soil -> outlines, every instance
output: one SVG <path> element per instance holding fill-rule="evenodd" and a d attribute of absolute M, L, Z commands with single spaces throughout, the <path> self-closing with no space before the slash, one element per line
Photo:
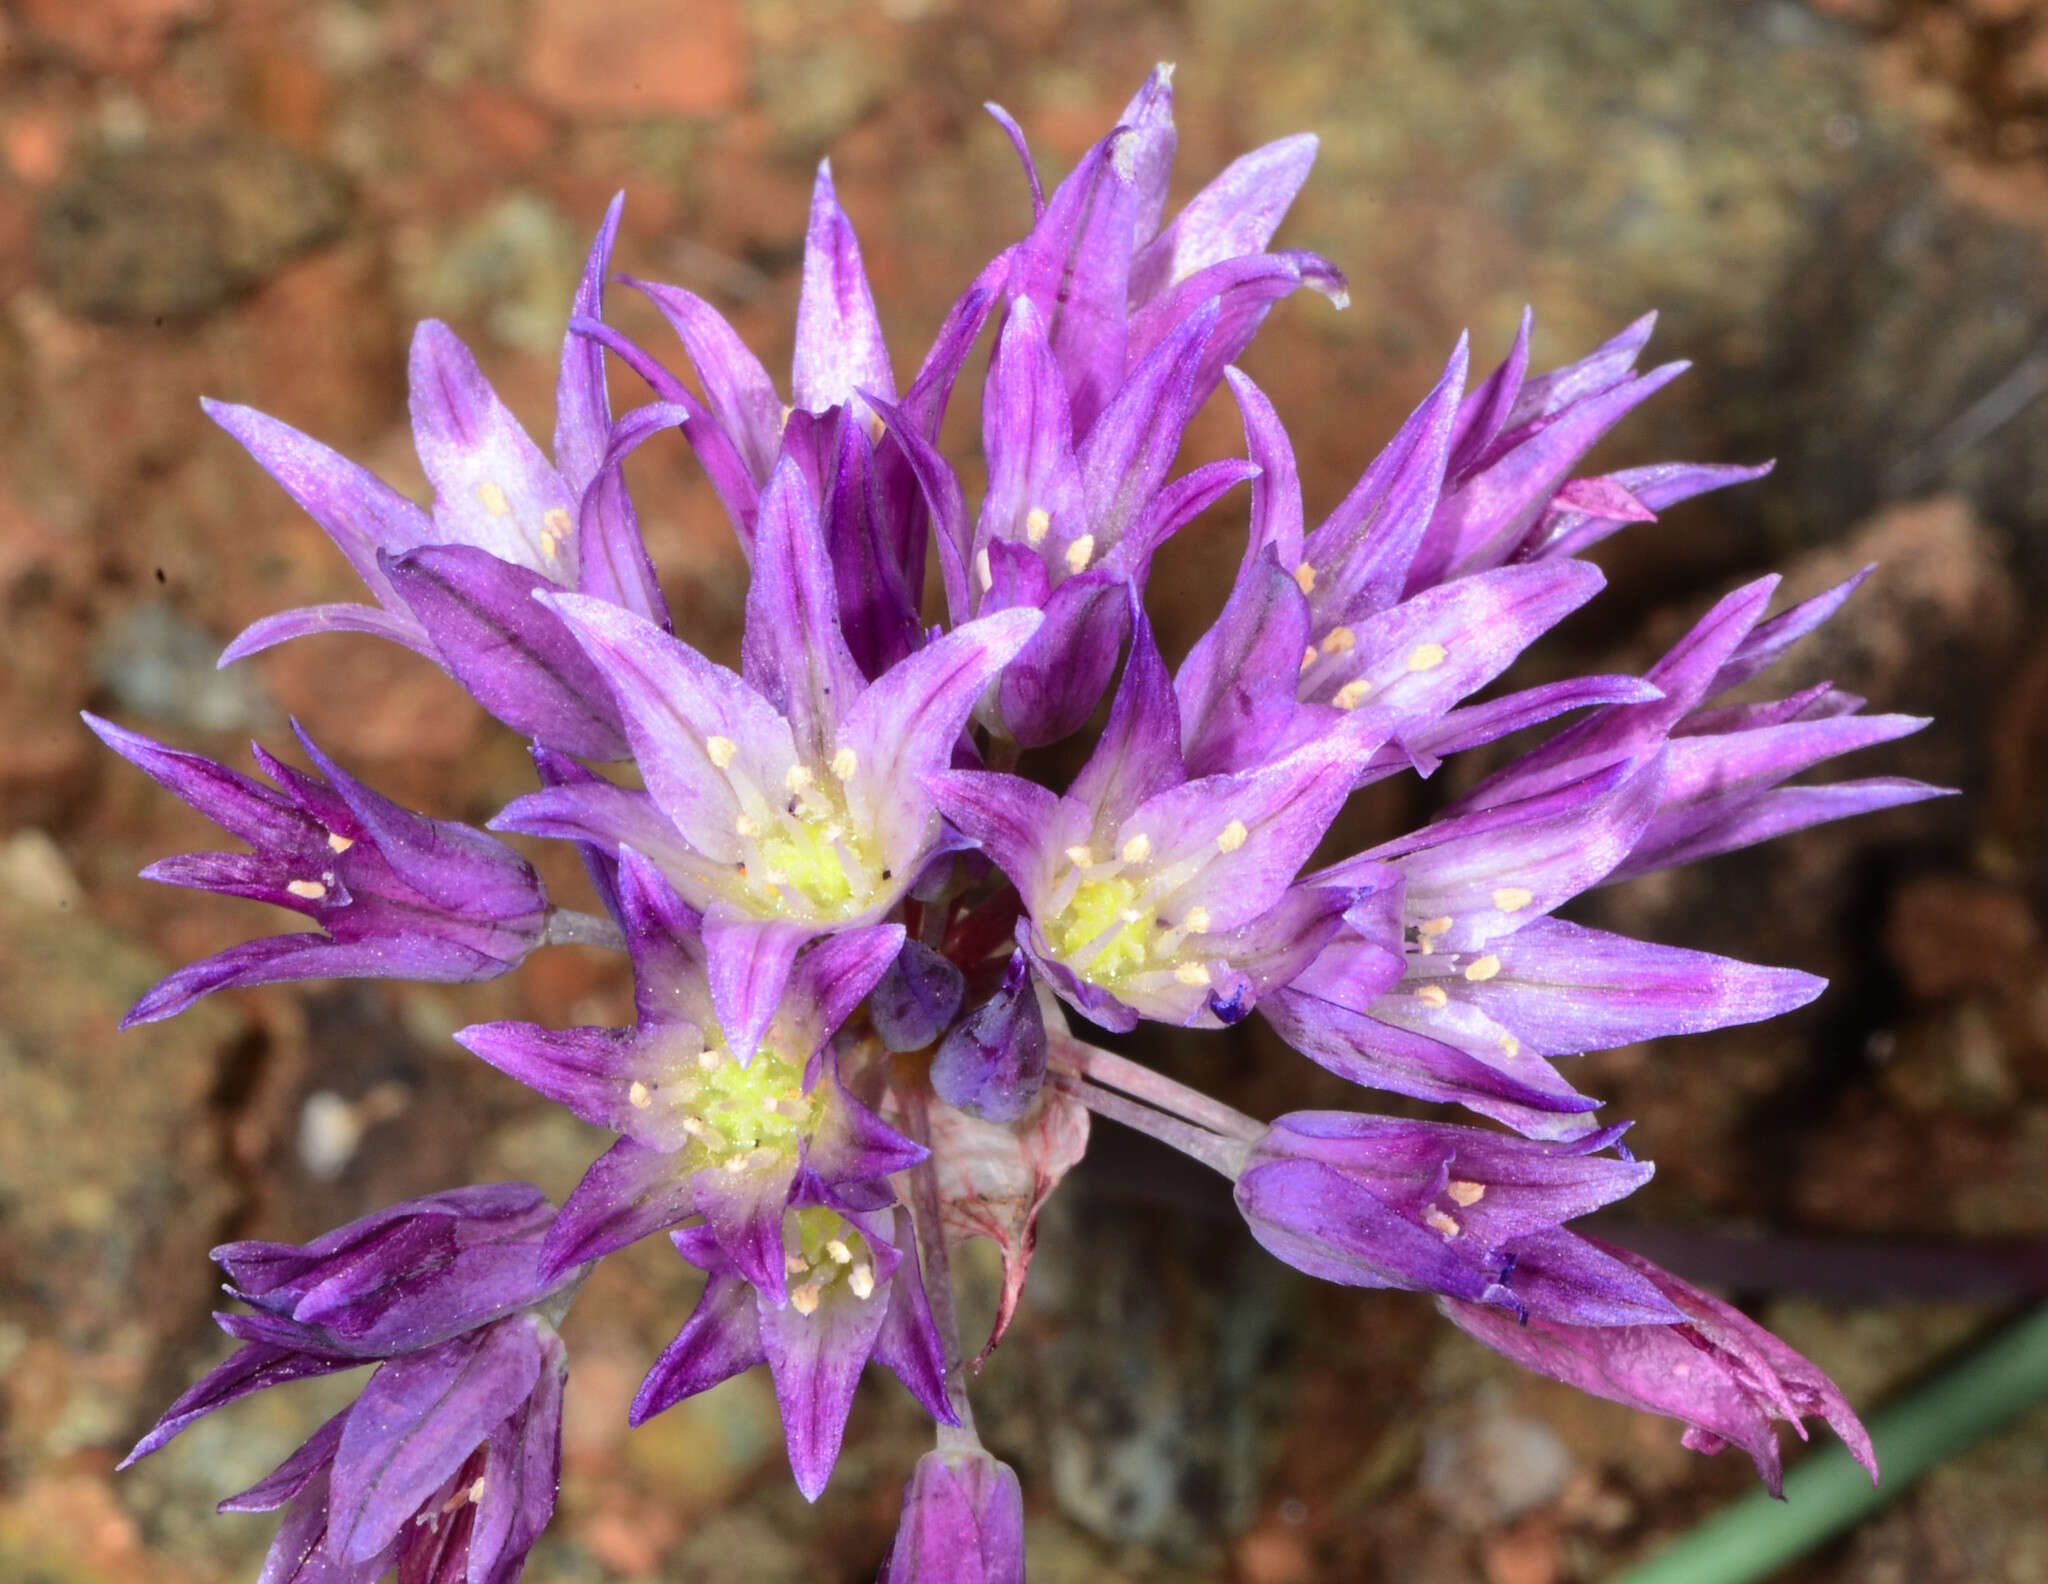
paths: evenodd
<path fill-rule="evenodd" d="M 775 368 L 787 363 L 811 171 L 828 154 L 904 367 L 977 266 L 1029 222 L 1028 190 L 981 101 L 1000 99 L 1064 171 L 1159 58 L 1179 62 L 1181 196 L 1244 146 L 1306 127 L 1324 155 L 1283 237 L 1348 269 L 1354 305 L 1289 301 L 1245 360 L 1294 432 L 1312 513 L 1338 499 L 1469 327 L 1484 362 L 1534 302 L 1541 362 L 1574 357 L 1649 306 L 1665 311 L 1655 350 L 1696 363 L 1599 460 L 1779 458 L 1767 482 L 1684 506 L 1601 547 L 1611 592 L 1546 643 L 1522 677 L 1641 666 L 1735 580 L 1782 569 L 1788 601 L 1878 560 L 1877 578 L 1786 667 L 1785 688 L 1824 678 L 1935 725 L 1852 768 L 1955 785 L 1962 793 L 1592 897 L 1577 916 L 1655 938 L 1826 973 L 1830 994 L 1777 1024 L 1586 1057 L 1573 1077 L 1610 1100 L 1660 1174 L 1628 1212 L 1665 1259 L 1711 1276 L 1876 1407 L 2026 1300 L 2024 1257 L 1973 1281 L 1917 1281 L 1905 1246 L 1959 1252 L 2048 1239 L 2048 558 L 2048 12 L 2026 0 L 1573 0 L 1509 8 L 1472 0 L 1094 0 L 692 0 L 14 0 L 0 7 L 0 1286 L 0 1579 L 196 1583 L 253 1577 L 272 1524 L 210 1510 L 289 1451 L 352 1383 L 313 1383 L 244 1404 L 118 1478 L 113 1463 L 168 1399 L 221 1352 L 205 1249 L 228 1236 L 305 1237 L 394 1199 L 472 1180 L 523 1177 L 564 1193 L 597 1141 L 448 1041 L 482 1018 L 626 1022 L 630 987 L 617 961 L 565 947 L 478 987 L 300 986 L 219 998 L 174 1023 L 117 1035 L 118 1016 L 156 973 L 265 929 L 255 909 L 138 881 L 153 858 L 212 844 L 208 825 L 96 745 L 76 721 L 84 707 L 234 762 L 293 718 L 380 790 L 444 817 L 481 820 L 530 783 L 521 747 L 424 662 L 361 637 L 309 639 L 220 674 L 212 658 L 257 616 L 357 593 L 339 554 L 196 405 L 202 395 L 261 406 L 417 493 L 402 387 L 410 324 L 449 319 L 535 434 L 547 434 L 562 318 L 588 236 L 614 190 L 627 193 L 618 265 L 708 295 Z M 1577 1584 L 1646 1554 L 1750 1484 L 1747 1465 L 1683 1452 L 1675 1429 L 1520 1374 L 1450 1331 L 1419 1298 L 1312 1287 L 1249 1246 L 1219 1185 L 1110 1128 L 1049 1211 L 1024 1315 L 977 1385 L 991 1439 L 1025 1474 L 1035 1580 Z M 894 1383 L 868 1383 L 831 1491 L 811 1508 L 791 1490 L 759 1371 L 627 1434 L 625 1405 L 692 1300 L 690 1272 L 653 1245 L 609 1261 L 574 1316 L 561 1514 L 526 1575 L 537 1582 L 864 1580 L 879 1566 L 924 1429 Z M 1814 1584 L 2048 1579 L 2048 1414 L 2036 1413 L 1786 1577 Z M 636 461 L 635 496 L 682 632 L 717 658 L 736 656 L 744 567 L 712 492 L 675 444 Z M 1151 1042 L 1145 1054 L 1262 1113 L 1356 1099 L 1268 1036 Z M 1184 648 L 1219 603 L 1243 526 L 1225 510 L 1191 527 L 1153 589 L 1168 647 Z M 1358 833 L 1411 824 L 1482 766 L 1364 799 Z M 1188 461 L 1240 444 L 1223 401 L 1197 420 Z M 614 322 L 665 350 L 660 321 L 619 291 Z M 962 397 L 947 446 L 973 457 L 972 400 Z M 540 854 L 550 885 L 576 895 L 574 864 Z"/>

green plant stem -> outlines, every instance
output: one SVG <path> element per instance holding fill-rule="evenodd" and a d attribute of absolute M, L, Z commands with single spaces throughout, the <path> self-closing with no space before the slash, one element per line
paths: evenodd
<path fill-rule="evenodd" d="M 2048 1305 L 2006 1329 L 1951 1368 L 1869 1422 L 1883 1481 L 1875 1488 L 1843 1448 L 1834 1445 L 1804 1461 L 1786 1480 L 1783 1503 L 1758 1490 L 1687 1533 L 1667 1550 L 1610 1580 L 1610 1584 L 1748 1584 L 1762 1579 L 1903 1494 L 1924 1474 L 2048 1398 Z"/>

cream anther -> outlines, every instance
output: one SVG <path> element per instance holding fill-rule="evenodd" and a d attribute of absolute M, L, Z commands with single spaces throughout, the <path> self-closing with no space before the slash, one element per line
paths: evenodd
<path fill-rule="evenodd" d="M 803 1284 L 789 1292 L 789 1303 L 799 1314 L 807 1317 L 815 1313 L 819 1306 L 822 1289 L 822 1283 L 814 1280 Z"/>
<path fill-rule="evenodd" d="M 852 1259 L 851 1251 L 844 1241 L 835 1238 L 825 1243 L 825 1251 L 835 1264 L 845 1265 L 850 1263 Z"/>
<path fill-rule="evenodd" d="M 859 760 L 855 750 L 850 747 L 842 747 L 835 752 L 829 766 L 834 777 L 842 782 L 850 781 L 858 771 Z"/>
<path fill-rule="evenodd" d="M 718 1049 L 708 1047 L 698 1052 L 696 1062 L 700 1071 L 707 1073 L 714 1071 L 723 1063 L 723 1055 Z"/>
<path fill-rule="evenodd" d="M 1447 1007 L 1449 1000 L 1446 990 L 1434 984 L 1425 984 L 1415 991 L 1416 998 L 1431 1008 L 1440 1009 Z"/>
<path fill-rule="evenodd" d="M 1027 542 L 1034 547 L 1040 545 L 1048 535 L 1051 523 L 1050 514 L 1045 508 L 1034 506 L 1027 513 L 1025 523 L 1025 531 Z"/>
<path fill-rule="evenodd" d="M 1423 1218 L 1426 1224 L 1448 1240 L 1456 1238 L 1461 1230 L 1460 1224 L 1452 1217 L 1440 1210 L 1432 1209 Z"/>
<path fill-rule="evenodd" d="M 1232 818 L 1217 836 L 1216 845 L 1219 851 L 1225 853 L 1233 852 L 1241 848 L 1249 837 L 1248 827 L 1240 820 Z"/>
<path fill-rule="evenodd" d="M 355 844 L 354 839 L 343 835 L 337 832 L 330 832 L 327 838 L 327 844 L 331 850 L 338 855 L 347 851 Z"/>
<path fill-rule="evenodd" d="M 1479 1202 L 1484 1197 L 1486 1190 L 1485 1185 L 1477 1182 L 1453 1179 L 1446 1183 L 1446 1194 L 1452 1201 L 1462 1207 L 1468 1207 Z"/>
<path fill-rule="evenodd" d="M 1464 977 L 1471 982 L 1483 982 L 1496 976 L 1501 971 L 1501 962 L 1497 956 L 1489 954 L 1474 961 L 1464 969 Z"/>
<path fill-rule="evenodd" d="M 1211 974 L 1205 965 L 1197 962 L 1182 963 L 1174 969 L 1174 978 L 1180 984 L 1191 987 L 1208 987 L 1212 982 Z"/>
<path fill-rule="evenodd" d="M 874 1272 L 868 1263 L 862 1262 L 853 1266 L 847 1276 L 848 1286 L 857 1299 L 864 1301 L 872 1295 L 875 1287 Z"/>
<path fill-rule="evenodd" d="M 1199 934 L 1207 933 L 1211 926 L 1211 915 L 1205 907 L 1197 905 L 1190 908 L 1183 921 L 1183 928 L 1190 933 Z"/>
<path fill-rule="evenodd" d="M 1070 573 L 1079 574 L 1087 568 L 1095 552 L 1095 538 L 1093 534 L 1084 533 L 1070 543 L 1064 555 L 1064 561 Z"/>
<path fill-rule="evenodd" d="M 736 817 L 734 824 L 735 833 L 743 838 L 752 839 L 759 835 L 760 829 L 758 823 L 746 814 L 741 814 Z"/>
<path fill-rule="evenodd" d="M 802 1275 L 810 1270 L 810 1263 L 799 1253 L 785 1251 L 785 1272 L 789 1275 Z"/>
<path fill-rule="evenodd" d="M 1534 892 L 1525 887 L 1502 887 L 1493 891 L 1491 900 L 1495 909 L 1502 912 L 1515 912 L 1530 905 L 1534 899 Z"/>
<path fill-rule="evenodd" d="M 1510 1058 L 1518 1057 L 1522 1048 L 1521 1043 L 1517 1037 L 1511 1034 L 1503 1034 L 1497 1042 L 1502 1053 Z"/>
<path fill-rule="evenodd" d="M 1364 678 L 1357 678 L 1341 687 L 1334 696 L 1333 702 L 1339 709 L 1348 711 L 1356 708 L 1372 691 L 1372 684 Z"/>
<path fill-rule="evenodd" d="M 285 889 L 292 895 L 311 901 L 316 901 L 325 897 L 328 892 L 327 886 L 318 880 L 293 880 L 288 883 Z"/>
<path fill-rule="evenodd" d="M 723 736 L 714 735 L 706 739 L 705 747 L 707 755 L 715 767 L 723 769 L 729 766 L 736 756 L 737 746 L 734 740 Z"/>
<path fill-rule="evenodd" d="M 1425 937 L 1436 937 L 1448 933 L 1455 923 L 1452 916 L 1440 916 L 1421 922 L 1416 926 L 1419 934 Z"/>
<path fill-rule="evenodd" d="M 628 1092 L 629 1103 L 636 1109 L 645 1110 L 651 1106 L 652 1098 L 650 1089 L 644 1081 L 635 1080 L 630 1086 Z"/>
<path fill-rule="evenodd" d="M 1300 671 L 1305 672 L 1313 666 L 1320 657 L 1319 651 L 1312 645 L 1305 649 L 1300 665 Z"/>
<path fill-rule="evenodd" d="M 473 1504 L 481 1502 L 486 1489 L 486 1480 L 485 1476 L 479 1476 L 469 1487 L 467 1491 L 468 1500 Z"/>
<path fill-rule="evenodd" d="M 1339 626 L 1332 629 L 1322 640 L 1321 649 L 1324 654 L 1337 655 L 1349 652 L 1355 646 L 1356 640 L 1355 633 L 1349 627 Z"/>
<path fill-rule="evenodd" d="M 1313 593 L 1317 579 L 1316 569 L 1309 563 L 1305 561 L 1298 565 L 1294 571 L 1293 576 L 1298 586 L 1304 594 Z"/>
<path fill-rule="evenodd" d="M 1067 847 L 1063 855 L 1072 863 L 1078 867 L 1085 868 L 1090 867 L 1096 862 L 1091 848 L 1084 844 Z"/>
<path fill-rule="evenodd" d="M 815 780 L 814 773 L 806 766 L 797 764 L 789 767 L 785 774 L 785 787 L 793 793 L 801 793 L 812 786 Z"/>
<path fill-rule="evenodd" d="M 993 580 L 992 567 L 988 549 L 985 547 L 976 554 L 974 565 L 981 591 L 987 592 L 992 588 Z"/>
<path fill-rule="evenodd" d="M 500 517 L 510 514 L 510 505 L 504 490 L 494 482 L 486 480 L 477 485 L 476 493 L 479 500 L 489 514 Z"/>
<path fill-rule="evenodd" d="M 1124 862 L 1133 864 L 1142 863 L 1150 855 L 1151 847 L 1149 836 L 1141 832 L 1130 837 L 1120 848 L 1120 857 Z"/>
<path fill-rule="evenodd" d="M 1409 672 L 1420 672 L 1432 669 L 1443 663 L 1448 653 L 1443 645 L 1431 642 L 1420 645 L 1410 652 L 1405 663 Z"/>

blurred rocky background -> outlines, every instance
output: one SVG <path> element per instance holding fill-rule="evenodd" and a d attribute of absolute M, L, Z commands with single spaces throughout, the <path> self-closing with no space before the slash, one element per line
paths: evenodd
<path fill-rule="evenodd" d="M 1656 350 L 1697 365 L 1602 454 L 1607 461 L 1779 459 L 1767 484 L 1688 505 L 1601 550 L 1614 590 L 1543 650 L 1546 669 L 1641 666 L 1730 582 L 1777 566 L 1792 597 L 1878 559 L 1881 573 L 1795 666 L 1938 724 L 1856 768 L 1946 781 L 1965 793 L 1600 896 L 1583 914 L 1653 936 L 1828 973 L 1831 995 L 1779 1025 L 1588 1058 L 1583 1085 L 1612 1097 L 1661 1173 L 1630 1213 L 1669 1261 L 1707 1269 L 1873 1405 L 1994 1323 L 2022 1296 L 2006 1277 L 1927 1289 L 1888 1248 L 2048 1238 L 2048 293 L 2048 7 L 2035 0 L 1011 0 L 8 0 L 0 31 L 0 1579 L 201 1584 L 252 1577 L 270 1522 L 208 1512 L 292 1446 L 343 1382 L 245 1405 L 119 1479 L 112 1464 L 168 1397 L 219 1353 L 204 1249 L 226 1236 L 305 1236 L 392 1199 L 486 1176 L 568 1188 L 596 1141 L 448 1042 L 479 1017 L 624 1022 L 629 988 L 617 963 L 565 948 L 480 988 L 302 987 L 221 999 L 172 1024 L 117 1036 L 119 1014 L 158 972 L 266 928 L 256 909 L 145 886 L 134 871 L 211 830 L 84 734 L 83 706 L 233 761 L 292 715 L 374 785 L 445 817 L 481 818 L 528 784 L 521 748 L 415 657 L 361 638 L 315 639 L 219 674 L 212 658 L 244 623 L 281 607 L 354 596 L 342 558 L 196 406 L 201 393 L 260 405 L 416 489 L 401 382 L 410 323 L 450 319 L 535 432 L 547 432 L 560 322 L 586 240 L 614 189 L 628 194 L 619 264 L 709 295 L 775 366 L 787 357 L 811 169 L 829 152 L 897 346 L 911 360 L 970 271 L 1029 222 L 1027 192 L 982 100 L 1011 108 L 1056 174 L 1101 132 L 1155 59 L 1179 62 L 1182 194 L 1248 144 L 1308 127 L 1324 156 L 1284 235 L 1352 272 L 1353 307 L 1290 301 L 1246 360 L 1294 430 L 1313 511 L 1336 500 L 1469 326 L 1486 361 L 1533 301 L 1541 362 L 1574 357 L 1649 306 L 1664 310 Z M 1513 1373 L 1408 1297 L 1310 1289 L 1249 1249 L 1216 1182 L 1172 1170 L 1111 1129 L 1050 1211 L 1026 1315 L 981 1382 L 995 1443 L 1027 1476 L 1036 1580 L 1562 1584 L 1600 1579 L 1747 1486 L 1748 1468 L 1682 1452 L 1675 1429 Z M 563 1508 L 529 1578 L 769 1584 L 872 1577 L 923 1432 L 894 1383 L 869 1384 L 831 1492 L 808 1509 L 788 1486 L 766 1380 L 748 1376 L 628 1436 L 624 1406 L 691 1300 L 688 1272 L 652 1245 L 608 1264 L 574 1318 Z M 1788 1578 L 1909 1584 L 2048 1580 L 2048 1418 L 2036 1414 Z M 675 445 L 635 464 L 641 511 L 683 631 L 715 655 L 735 653 L 743 568 L 711 493 Z M 1259 1038 L 1149 1053 L 1261 1109 L 1344 1102 L 1315 1068 Z M 1201 522 L 1156 579 L 1162 625 L 1183 646 L 1219 599 L 1240 528 Z M 1378 796 L 1366 822 L 1420 818 L 1441 787 Z M 1234 446 L 1235 414 L 1219 403 L 1193 444 Z M 659 324 L 621 300 L 616 321 L 662 346 Z M 972 457 L 971 395 L 948 441 Z"/>

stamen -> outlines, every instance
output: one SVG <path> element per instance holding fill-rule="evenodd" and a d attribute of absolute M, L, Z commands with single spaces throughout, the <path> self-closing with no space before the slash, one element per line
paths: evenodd
<path fill-rule="evenodd" d="M 1471 963 L 1464 969 L 1464 977 L 1471 982 L 1483 982 L 1496 976 L 1501 971 L 1501 961 L 1496 955 L 1488 954 Z"/>
<path fill-rule="evenodd" d="M 785 1251 L 785 1274 L 795 1276 L 803 1275 L 811 1269 L 807 1259 L 800 1253 Z"/>
<path fill-rule="evenodd" d="M 1442 664 L 1448 654 L 1443 645 L 1431 642 L 1420 645 L 1409 654 L 1405 663 L 1409 672 L 1420 672 L 1430 670 Z"/>
<path fill-rule="evenodd" d="M 1456 1238 L 1462 1230 L 1459 1223 L 1452 1217 L 1440 1210 L 1432 1209 L 1423 1217 L 1425 1223 L 1447 1240 Z"/>
<path fill-rule="evenodd" d="M 1530 905 L 1534 899 L 1534 893 L 1530 889 L 1518 886 L 1497 888 L 1492 894 L 1492 903 L 1496 910 L 1503 912 L 1515 912 Z"/>
<path fill-rule="evenodd" d="M 1069 545 L 1063 557 L 1069 573 L 1078 574 L 1085 570 L 1093 556 L 1095 548 L 1095 536 L 1091 533 L 1084 533 Z"/>
<path fill-rule="evenodd" d="M 1034 547 L 1042 544 L 1049 531 L 1051 521 L 1049 512 L 1043 507 L 1034 506 L 1027 512 L 1025 528 L 1027 542 Z"/>
<path fill-rule="evenodd" d="M 1497 1043 L 1504 1055 L 1510 1058 L 1518 1057 L 1522 1048 L 1521 1043 L 1517 1037 L 1511 1034 L 1504 1034 Z"/>
<path fill-rule="evenodd" d="M 485 480 L 477 486 L 476 493 L 479 500 L 489 514 L 498 517 L 509 515 L 510 507 L 505 491 L 495 482 Z"/>
<path fill-rule="evenodd" d="M 354 839 L 336 832 L 330 832 L 327 838 L 327 844 L 331 850 L 338 855 L 347 851 L 355 844 Z"/>
<path fill-rule="evenodd" d="M 987 592 L 992 588 L 993 580 L 992 568 L 988 549 L 984 547 L 975 557 L 975 569 L 982 592 Z"/>
<path fill-rule="evenodd" d="M 486 1478 L 480 1475 L 468 1489 L 467 1494 L 468 1500 L 473 1504 L 481 1502 L 486 1488 Z"/>
<path fill-rule="evenodd" d="M 285 889 L 291 894 L 306 900 L 315 901 L 322 899 L 327 895 L 328 887 L 318 880 L 293 880 L 288 883 Z"/>
<path fill-rule="evenodd" d="M 1359 677 L 1339 688 L 1332 701 L 1339 709 L 1348 711 L 1356 708 L 1372 691 L 1372 682 Z"/>
<path fill-rule="evenodd" d="M 1446 1193 L 1455 1203 L 1462 1207 L 1468 1207 L 1479 1202 L 1486 1193 L 1486 1185 L 1476 1182 L 1454 1179 L 1447 1182 Z"/>
<path fill-rule="evenodd" d="M 741 814 L 736 817 L 734 824 L 735 833 L 743 838 L 752 839 L 760 835 L 760 825 L 747 814 Z"/>
<path fill-rule="evenodd" d="M 1316 586 L 1317 576 L 1316 569 L 1309 563 L 1305 561 L 1298 565 L 1293 574 L 1295 582 L 1304 594 L 1311 594 Z"/>
<path fill-rule="evenodd" d="M 1332 629 L 1322 640 L 1321 649 L 1324 654 L 1337 655 L 1349 652 L 1355 645 L 1356 639 L 1354 631 L 1348 627 L 1341 625 Z"/>
<path fill-rule="evenodd" d="M 835 1264 L 845 1265 L 851 1263 L 852 1259 L 851 1251 L 844 1241 L 835 1238 L 825 1243 L 825 1251 Z"/>
<path fill-rule="evenodd" d="M 874 1272 L 868 1263 L 862 1262 L 853 1266 L 847 1277 L 848 1285 L 856 1298 L 865 1302 L 872 1294 L 875 1287 Z"/>
<path fill-rule="evenodd" d="M 701 1072 L 710 1073 L 722 1065 L 724 1058 L 723 1053 L 714 1047 L 707 1047 L 698 1052 L 696 1059 L 697 1066 Z"/>
<path fill-rule="evenodd" d="M 556 536 L 557 542 L 567 538 L 572 533 L 574 525 L 571 516 L 565 508 L 552 508 L 545 513 L 543 519 L 544 526 Z"/>
<path fill-rule="evenodd" d="M 1120 850 L 1120 856 L 1124 862 L 1132 864 L 1142 863 L 1150 854 L 1151 844 L 1148 835 L 1142 832 L 1134 835 L 1125 842 Z"/>
<path fill-rule="evenodd" d="M 1319 651 L 1312 645 L 1304 650 L 1300 666 L 1300 671 L 1305 672 L 1313 666 L 1319 658 Z"/>
<path fill-rule="evenodd" d="M 1091 848 L 1084 844 L 1067 847 L 1064 851 L 1064 856 L 1077 867 L 1085 868 L 1092 867 L 1096 861 Z"/>
<path fill-rule="evenodd" d="M 1446 991 L 1439 986 L 1432 984 L 1425 984 L 1415 991 L 1416 998 L 1433 1009 L 1442 1009 L 1448 1006 L 1449 998 Z"/>
<path fill-rule="evenodd" d="M 1233 852 L 1241 848 L 1248 838 L 1248 827 L 1240 820 L 1232 818 L 1216 838 L 1216 845 L 1219 851 L 1225 853 Z"/>
<path fill-rule="evenodd" d="M 1200 934 L 1207 933 L 1211 926 L 1211 915 L 1205 907 L 1197 905 L 1190 908 L 1183 921 L 1182 927 L 1189 933 Z"/>
<path fill-rule="evenodd" d="M 790 1305 L 801 1315 L 807 1317 L 815 1313 L 819 1306 L 823 1283 L 813 1280 L 793 1289 L 789 1294 Z"/>
<path fill-rule="evenodd" d="M 628 1092 L 629 1103 L 636 1109 L 645 1110 L 651 1107 L 651 1091 L 643 1081 L 635 1080 L 630 1086 Z"/>
<path fill-rule="evenodd" d="M 1191 987 L 1208 987 L 1212 982 L 1212 977 L 1207 967 L 1198 962 L 1180 964 L 1174 971 L 1174 978 L 1180 984 Z"/>
<path fill-rule="evenodd" d="M 1449 932 L 1454 924 L 1453 916 L 1440 916 L 1418 923 L 1417 928 L 1419 934 L 1426 937 L 1437 937 Z"/>
<path fill-rule="evenodd" d="M 705 745 L 707 755 L 715 767 L 721 769 L 727 768 L 733 761 L 737 751 L 737 745 L 731 738 L 715 735 L 707 738 Z"/>
<path fill-rule="evenodd" d="M 849 782 L 858 771 L 859 761 L 855 750 L 850 747 L 842 747 L 834 754 L 829 767 L 834 777 L 842 782 Z"/>
<path fill-rule="evenodd" d="M 813 772 L 806 766 L 796 763 L 787 770 L 784 778 L 786 787 L 791 793 L 801 793 L 813 785 L 815 778 Z"/>

